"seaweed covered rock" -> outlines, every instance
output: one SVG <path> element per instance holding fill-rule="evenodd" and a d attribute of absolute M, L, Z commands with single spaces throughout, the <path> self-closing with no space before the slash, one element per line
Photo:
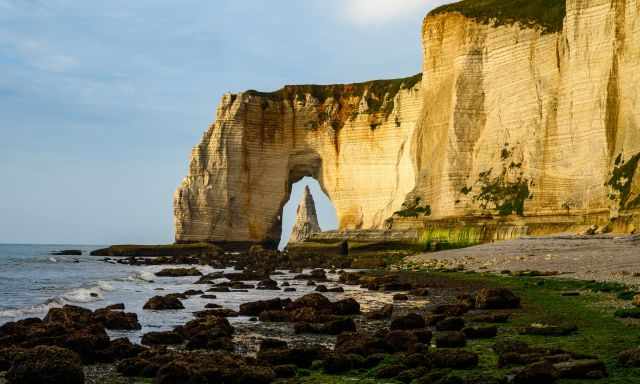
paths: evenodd
<path fill-rule="evenodd" d="M 184 309 L 184 306 L 180 300 L 176 297 L 172 295 L 165 296 L 155 296 L 150 299 L 144 304 L 143 309 L 148 310 L 175 310 Z"/>
<path fill-rule="evenodd" d="M 38 346 L 20 354 L 14 361 L 6 376 L 8 384 L 84 384 L 84 374 L 80 357 L 75 353 L 67 349 L 53 346 Z"/>
<path fill-rule="evenodd" d="M 520 308 L 520 298 L 515 295 L 511 290 L 504 288 L 483 288 L 476 293 L 475 304 L 476 308 L 481 309 L 503 309 Z"/>

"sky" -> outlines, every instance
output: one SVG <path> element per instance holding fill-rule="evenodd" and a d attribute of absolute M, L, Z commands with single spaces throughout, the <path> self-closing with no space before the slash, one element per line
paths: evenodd
<path fill-rule="evenodd" d="M 128 243 L 167 243 L 173 241 L 172 195 L 187 171 L 190 152 L 212 121 L 218 101 L 225 92 L 239 92 L 247 89 L 276 90 L 285 84 L 353 82 L 413 75 L 421 70 L 420 28 L 424 15 L 442 0 L 109 0 L 0 0 L 0 243 L 101 244 Z M 320 204 L 319 218 L 324 230 L 336 223 L 330 204 Z"/>

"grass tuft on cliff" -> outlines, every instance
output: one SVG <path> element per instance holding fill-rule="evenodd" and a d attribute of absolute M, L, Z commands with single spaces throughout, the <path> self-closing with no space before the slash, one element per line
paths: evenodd
<path fill-rule="evenodd" d="M 561 31 L 563 26 L 563 21 L 566 14 L 566 7 L 565 0 L 464 0 L 459 2 L 442 6 L 437 8 L 430 12 L 430 16 L 450 12 L 457 12 L 469 18 L 471 18 L 481 23 L 490 24 L 497 26 L 514 24 L 518 22 L 524 25 L 535 26 L 540 26 L 545 33 L 552 33 Z"/>

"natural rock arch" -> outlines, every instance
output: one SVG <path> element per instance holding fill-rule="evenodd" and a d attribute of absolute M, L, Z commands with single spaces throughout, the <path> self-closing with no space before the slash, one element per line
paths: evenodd
<path fill-rule="evenodd" d="M 386 219 L 399 209 L 415 180 L 410 152 L 410 143 L 421 108 L 420 86 L 417 77 L 392 81 L 323 87 L 307 86 L 288 88 L 268 95 L 251 91 L 236 95 L 225 95 L 218 109 L 216 121 L 205 134 L 200 144 L 194 148 L 189 173 L 175 194 L 174 205 L 177 242 L 252 242 L 279 241 L 281 233 L 281 211 L 290 194 L 293 183 L 306 176 L 314 177 L 335 205 L 340 229 L 381 228 Z"/>

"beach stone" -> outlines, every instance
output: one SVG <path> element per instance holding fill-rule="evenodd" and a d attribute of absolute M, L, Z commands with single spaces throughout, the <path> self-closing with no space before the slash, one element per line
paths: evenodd
<path fill-rule="evenodd" d="M 183 343 L 184 339 L 182 335 L 174 331 L 165 331 L 161 332 L 150 332 L 143 335 L 141 341 L 143 345 L 153 346 L 166 345 L 177 345 Z"/>
<path fill-rule="evenodd" d="M 436 323 L 436 330 L 441 331 L 460 331 L 465 326 L 465 322 L 463 318 L 459 317 L 448 317 Z"/>
<path fill-rule="evenodd" d="M 391 318 L 391 317 L 393 313 L 394 306 L 391 304 L 386 304 L 381 308 L 365 314 L 366 318 L 373 320 L 381 320 Z"/>
<path fill-rule="evenodd" d="M 183 295 L 187 296 L 191 296 L 202 295 L 205 293 L 201 290 L 195 290 L 191 289 L 184 292 Z"/>
<path fill-rule="evenodd" d="M 284 301 L 279 298 L 274 298 L 274 299 L 258 301 L 245 303 L 241 304 L 239 310 L 239 314 L 243 316 L 258 316 L 264 311 L 268 311 L 281 310 L 285 304 Z"/>
<path fill-rule="evenodd" d="M 294 309 L 303 307 L 314 308 L 320 310 L 326 310 L 333 311 L 333 306 L 328 298 L 318 293 L 311 293 L 303 296 L 295 300 L 287 306 L 287 309 Z"/>
<path fill-rule="evenodd" d="M 333 287 L 328 289 L 328 292 L 333 293 L 343 293 L 345 288 L 337 286 L 339 287 Z"/>
<path fill-rule="evenodd" d="M 338 374 L 342 373 L 347 372 L 353 369 L 353 363 L 351 359 L 347 355 L 337 354 L 330 354 L 323 362 L 323 371 L 328 374 Z"/>
<path fill-rule="evenodd" d="M 360 305 L 355 299 L 351 298 L 346 298 L 333 303 L 333 313 L 336 315 L 344 316 L 360 314 Z"/>
<path fill-rule="evenodd" d="M 588 360 L 583 360 L 567 361 L 554 364 L 552 365 L 558 372 L 560 378 L 567 379 L 576 379 L 601 378 L 607 376 L 607 370 L 606 366 L 602 361 L 594 359 L 590 359 Z"/>
<path fill-rule="evenodd" d="M 184 305 L 182 303 L 178 298 L 170 295 L 165 296 L 155 296 L 150 299 L 144 304 L 143 309 L 148 310 L 173 310 L 184 309 Z"/>
<path fill-rule="evenodd" d="M 480 327 L 468 327 L 461 329 L 467 339 L 483 339 L 496 337 L 498 330 L 496 326 L 484 326 Z"/>
<path fill-rule="evenodd" d="M 514 376 L 512 382 L 515 384 L 548 384 L 555 383 L 559 374 L 552 364 L 543 361 L 531 364 L 517 371 Z"/>
<path fill-rule="evenodd" d="M 288 378 L 292 378 L 296 376 L 297 370 L 296 366 L 294 365 L 288 364 L 290 365 L 279 365 L 275 366 L 272 368 L 277 378 L 281 378 L 285 379 Z"/>
<path fill-rule="evenodd" d="M 507 313 L 505 314 L 480 313 L 482 314 L 477 314 L 465 317 L 469 322 L 484 323 L 505 323 L 509 320 L 511 315 Z"/>
<path fill-rule="evenodd" d="M 256 288 L 260 290 L 279 290 L 279 289 L 277 281 L 270 279 L 266 279 L 259 282 Z"/>
<path fill-rule="evenodd" d="M 437 368 L 466 369 L 474 368 L 478 365 L 479 357 L 477 353 L 459 349 L 441 349 L 432 351 L 427 354 L 427 357 L 432 365 Z"/>
<path fill-rule="evenodd" d="M 267 310 L 261 312 L 259 316 L 259 320 L 263 322 L 289 322 L 289 312 L 282 310 Z"/>
<path fill-rule="evenodd" d="M 101 324 L 107 329 L 112 330 L 137 330 L 142 328 L 138 320 L 137 314 L 133 313 L 128 313 L 120 311 L 105 309 L 99 309 L 94 312 L 94 319 Z"/>
<path fill-rule="evenodd" d="M 388 348 L 387 352 L 405 352 L 414 349 L 416 344 L 420 343 L 420 341 L 415 333 L 409 331 L 401 330 L 394 330 L 389 332 L 385 335 L 384 340 L 389 349 Z"/>
<path fill-rule="evenodd" d="M 200 296 L 201 298 L 206 299 L 217 299 L 217 296 L 216 295 L 208 294 L 204 294 Z"/>
<path fill-rule="evenodd" d="M 511 290 L 504 288 L 484 288 L 479 290 L 476 294 L 475 307 L 479 309 L 501 309 L 520 308 L 520 298 L 515 295 Z"/>
<path fill-rule="evenodd" d="M 155 273 L 156 276 L 161 277 L 179 277 L 200 276 L 204 275 L 196 268 L 167 268 Z"/>
<path fill-rule="evenodd" d="M 426 325 L 424 318 L 418 314 L 412 313 L 395 319 L 391 322 L 390 327 L 391 330 L 406 330 L 424 328 Z"/>
<path fill-rule="evenodd" d="M 637 307 L 640 307 L 640 294 L 635 294 L 632 300 L 632 304 Z"/>
<path fill-rule="evenodd" d="M 118 304 L 114 304 L 101 308 L 104 310 L 125 310 L 125 304 L 123 303 L 116 303 Z"/>
<path fill-rule="evenodd" d="M 439 348 L 458 348 L 466 346 L 466 339 L 463 333 L 458 331 L 449 331 L 447 332 L 443 332 L 436 335 L 436 346 Z"/>
<path fill-rule="evenodd" d="M 282 291 L 287 292 L 295 292 L 296 290 L 296 288 L 291 287 L 287 287 Z"/>
<path fill-rule="evenodd" d="M 123 337 L 111 341 L 109 347 L 103 350 L 98 351 L 96 361 L 102 363 L 112 363 L 119 360 L 135 357 L 146 350 L 146 348 L 136 344 L 133 344 L 127 337 Z"/>
<path fill-rule="evenodd" d="M 317 285 L 314 291 L 317 292 L 323 293 L 328 292 L 328 288 L 324 285 Z"/>
<path fill-rule="evenodd" d="M 301 368 L 307 369 L 312 366 L 312 362 L 321 358 L 324 352 L 321 348 L 314 346 L 309 346 L 311 347 L 287 349 L 271 349 L 263 351 L 262 350 L 258 352 L 257 357 L 258 361 L 270 366 L 279 365 L 287 365 L 291 364 Z"/>
<path fill-rule="evenodd" d="M 81 360 L 76 353 L 64 348 L 52 346 L 40 346 L 25 351 L 16 357 L 6 376 L 7 384 L 83 384 L 85 379 Z"/>
<path fill-rule="evenodd" d="M 269 339 L 265 339 L 261 340 L 260 345 L 260 350 L 277 349 L 284 349 L 288 348 L 288 345 L 286 341 L 278 339 L 268 338 Z"/>
<path fill-rule="evenodd" d="M 410 298 L 405 294 L 396 294 L 394 295 L 393 296 L 393 300 L 396 301 L 406 301 Z"/>
<path fill-rule="evenodd" d="M 383 338 L 361 333 L 345 333 L 338 335 L 334 351 L 346 354 L 357 354 L 365 357 L 378 354 L 382 354 L 390 350 L 390 346 Z"/>
<path fill-rule="evenodd" d="M 379 368 L 375 370 L 374 374 L 375 378 L 382 379 L 390 379 L 395 377 L 399 375 L 402 371 L 406 369 L 403 365 L 397 364 L 390 364 L 392 365 L 387 365 Z"/>
<path fill-rule="evenodd" d="M 617 357 L 619 363 L 624 366 L 629 367 L 640 367 L 640 348 L 636 348 L 630 349 L 620 352 Z"/>
<path fill-rule="evenodd" d="M 573 324 L 554 325 L 540 324 L 532 324 L 532 325 L 520 328 L 518 331 L 521 334 L 531 335 L 550 336 L 566 336 L 576 332 L 578 328 Z"/>

